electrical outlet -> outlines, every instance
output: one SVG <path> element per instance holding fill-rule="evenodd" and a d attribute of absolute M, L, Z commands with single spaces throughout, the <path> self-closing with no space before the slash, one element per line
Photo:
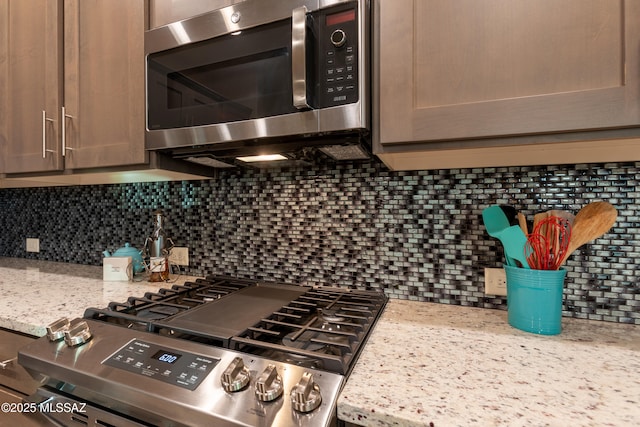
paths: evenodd
<path fill-rule="evenodd" d="M 485 295 L 494 295 L 505 296 L 507 295 L 506 276 L 504 269 L 500 268 L 484 268 L 485 276 Z"/>
<path fill-rule="evenodd" d="M 171 264 L 183 266 L 189 266 L 189 252 L 187 247 L 173 247 L 170 252 L 169 256 L 169 260 Z"/>
<path fill-rule="evenodd" d="M 39 238 L 26 238 L 26 251 L 28 252 L 32 252 L 36 253 L 40 252 L 39 242 Z"/>

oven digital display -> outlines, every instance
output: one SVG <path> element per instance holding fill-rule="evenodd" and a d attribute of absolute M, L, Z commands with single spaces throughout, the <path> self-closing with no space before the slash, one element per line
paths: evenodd
<path fill-rule="evenodd" d="M 103 364 L 160 381 L 194 391 L 220 361 L 219 357 L 191 353 L 187 351 L 175 349 L 167 350 L 167 347 L 157 345 L 153 343 L 139 340 L 134 338 L 101 363 Z"/>
<path fill-rule="evenodd" d="M 329 26 L 337 25 L 338 24 L 348 22 L 355 20 L 355 8 L 347 11 L 332 14 L 326 16 L 326 25 Z"/>
<path fill-rule="evenodd" d="M 172 364 L 176 361 L 181 357 L 181 355 L 173 353 L 168 352 L 163 350 L 160 350 L 153 355 L 152 358 L 153 359 L 170 364 Z"/>

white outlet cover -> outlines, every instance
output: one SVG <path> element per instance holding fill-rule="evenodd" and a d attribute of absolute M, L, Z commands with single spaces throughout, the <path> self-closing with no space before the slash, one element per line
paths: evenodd
<path fill-rule="evenodd" d="M 173 247 L 170 252 L 169 256 L 169 260 L 173 265 L 188 266 L 189 264 L 189 251 L 187 247 Z"/>
<path fill-rule="evenodd" d="M 39 238 L 26 238 L 26 251 L 36 253 L 40 252 L 39 245 Z"/>
<path fill-rule="evenodd" d="M 133 277 L 132 268 L 132 256 L 127 257 L 107 257 L 103 259 L 103 281 L 129 281 Z"/>
<path fill-rule="evenodd" d="M 503 268 L 484 268 L 485 276 L 485 295 L 507 296 L 506 278 L 506 274 Z"/>

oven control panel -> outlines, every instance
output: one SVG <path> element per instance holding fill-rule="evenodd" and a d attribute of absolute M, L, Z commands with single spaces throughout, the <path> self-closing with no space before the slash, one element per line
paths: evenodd
<path fill-rule="evenodd" d="M 191 390 L 195 390 L 198 386 L 220 361 L 220 358 L 206 357 L 196 354 L 164 347 L 137 339 L 133 339 L 102 362 L 103 364 L 155 379 Z"/>
<path fill-rule="evenodd" d="M 93 336 L 86 344 L 71 346 L 62 341 L 51 341 L 45 336 L 19 349 L 18 362 L 34 373 L 40 373 L 49 379 L 49 384 L 59 387 L 61 382 L 74 385 L 66 388 L 67 396 L 85 400 L 95 395 L 94 390 L 100 391 L 100 406 L 118 414 L 124 414 L 131 419 L 142 420 L 148 425 L 208 425 L 279 426 L 305 427 L 334 425 L 337 397 L 344 381 L 344 375 L 174 337 L 130 329 L 93 319 L 84 319 Z"/>

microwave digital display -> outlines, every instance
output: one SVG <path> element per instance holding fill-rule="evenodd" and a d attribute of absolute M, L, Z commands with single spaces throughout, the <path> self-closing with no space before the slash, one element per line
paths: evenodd
<path fill-rule="evenodd" d="M 355 21 L 355 8 L 347 11 L 332 14 L 326 16 L 326 25 L 331 26 L 347 22 Z"/>

